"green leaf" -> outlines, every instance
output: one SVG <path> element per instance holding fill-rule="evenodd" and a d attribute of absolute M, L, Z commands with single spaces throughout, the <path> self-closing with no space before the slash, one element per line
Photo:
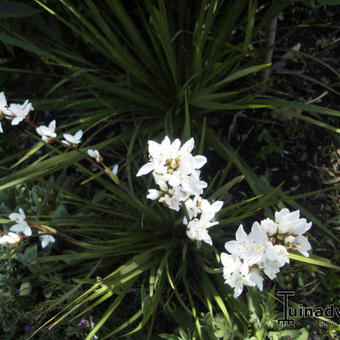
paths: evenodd
<path fill-rule="evenodd" d="M 289 252 L 289 257 L 294 260 L 295 260 L 311 264 L 316 264 L 314 265 L 322 266 L 338 270 L 340 270 L 340 267 L 335 265 L 331 263 L 331 261 L 318 256 L 312 255 L 310 257 L 306 257 L 301 255 L 290 253 Z"/>
<path fill-rule="evenodd" d="M 66 208 L 64 204 L 60 204 L 55 211 L 53 217 L 53 219 L 59 219 L 64 217 L 68 217 L 69 215 Z"/>
<path fill-rule="evenodd" d="M 56 288 L 55 284 L 51 284 L 47 285 L 47 286 L 43 288 L 43 293 L 45 298 L 48 299 L 51 297 L 54 292 L 55 292 Z"/>
<path fill-rule="evenodd" d="M 188 102 L 187 91 L 185 94 L 185 120 L 183 132 L 182 137 L 182 141 L 186 141 L 190 139 L 191 135 L 191 129 L 190 118 L 190 114 Z"/>
<path fill-rule="evenodd" d="M 85 340 L 89 340 L 93 339 L 94 336 L 107 320 L 120 304 L 124 298 L 131 288 L 133 283 L 135 282 L 135 280 L 131 280 L 131 282 L 127 282 L 122 290 L 114 301 L 106 311 L 99 321 L 96 324 L 91 331 L 87 336 Z"/>
<path fill-rule="evenodd" d="M 217 88 L 220 87 L 225 84 L 246 76 L 260 71 L 271 66 L 271 64 L 263 64 L 261 65 L 253 66 L 242 69 L 235 72 L 234 72 L 226 77 L 226 78 L 212 86 L 213 88 Z"/>
<path fill-rule="evenodd" d="M 93 199 L 92 197 L 92 202 L 95 203 L 99 203 L 104 200 L 106 194 L 105 190 L 97 190 L 95 193 Z"/>
<path fill-rule="evenodd" d="M 23 282 L 20 286 L 20 291 L 19 295 L 21 296 L 25 296 L 30 294 L 32 290 L 32 287 L 30 283 L 28 282 Z"/>
<path fill-rule="evenodd" d="M 29 266 L 30 264 L 34 264 L 36 263 L 37 255 L 37 244 L 34 244 L 30 246 L 25 250 L 23 258 L 24 262 L 26 262 Z"/>
<path fill-rule="evenodd" d="M 112 172 L 110 168 L 108 168 L 105 164 L 104 166 L 106 174 L 114 181 L 114 184 L 115 182 L 118 186 L 120 183 L 118 177 Z"/>
<path fill-rule="evenodd" d="M 302 329 L 293 330 L 273 331 L 268 333 L 267 335 L 270 340 L 286 340 L 290 339 L 299 340 L 307 340 L 309 337 L 309 333 L 307 329 L 305 328 L 300 328 Z"/>
<path fill-rule="evenodd" d="M 244 175 L 241 175 L 234 178 L 224 185 L 214 192 L 209 198 L 210 199 L 214 201 L 215 200 L 223 199 L 224 196 L 229 192 L 230 188 L 239 183 L 244 179 Z"/>

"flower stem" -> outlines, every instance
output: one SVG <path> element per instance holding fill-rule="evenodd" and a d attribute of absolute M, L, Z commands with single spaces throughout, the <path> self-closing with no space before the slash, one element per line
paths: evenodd
<path fill-rule="evenodd" d="M 185 216 L 187 220 L 188 225 L 190 221 L 190 219 L 189 214 L 184 201 L 181 201 L 181 206 L 183 210 Z"/>

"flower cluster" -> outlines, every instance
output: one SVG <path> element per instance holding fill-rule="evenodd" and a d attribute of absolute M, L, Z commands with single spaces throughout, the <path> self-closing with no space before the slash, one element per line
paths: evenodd
<path fill-rule="evenodd" d="M 9 219 L 14 222 L 16 222 L 16 224 L 15 224 L 10 227 L 10 231 L 17 233 L 21 233 L 25 235 L 26 236 L 30 236 L 32 235 L 32 231 L 26 220 L 26 217 L 24 212 L 20 207 L 19 209 L 19 213 L 12 213 L 9 215 Z"/>
<path fill-rule="evenodd" d="M 24 120 L 35 129 L 38 135 L 40 135 L 42 140 L 47 143 L 57 142 L 62 145 L 69 147 L 82 154 L 95 165 L 106 173 L 107 168 L 110 172 L 109 177 L 117 176 L 118 168 L 118 164 L 114 165 L 111 171 L 103 162 L 103 159 L 98 150 L 93 150 L 89 149 L 86 154 L 77 147 L 81 142 L 83 131 L 79 130 L 73 135 L 66 133 L 63 134 L 63 139 L 61 140 L 57 139 L 56 126 L 56 120 L 51 121 L 47 126 L 43 125 L 38 126 L 29 119 L 28 114 L 34 109 L 32 104 L 27 100 L 22 104 L 13 104 L 7 105 L 7 100 L 4 92 L 0 92 L 0 132 L 3 132 L 1 121 L 4 118 L 11 120 L 11 125 L 17 125 Z M 9 219 L 16 223 L 11 226 L 8 233 L 0 232 L 2 235 L 0 238 L 0 244 L 18 244 L 25 237 L 32 236 L 32 228 L 40 229 L 38 232 L 42 247 L 44 248 L 50 243 L 54 243 L 55 241 L 54 237 L 49 234 L 50 230 L 44 226 L 35 226 L 27 221 L 24 211 L 20 208 L 18 213 L 13 213 L 9 215 Z M 97 162 L 91 161 L 93 157 Z"/>
<path fill-rule="evenodd" d="M 17 125 L 25 119 L 29 121 L 28 116 L 29 112 L 34 110 L 32 103 L 27 100 L 22 104 L 17 104 L 13 103 L 8 106 L 6 97 L 4 92 L 0 92 L 0 121 L 1 121 L 3 117 L 11 121 L 11 125 Z M 57 137 L 56 131 L 56 121 L 54 120 L 47 126 L 43 125 L 37 126 L 31 122 L 29 123 L 35 126 L 36 131 L 41 137 L 43 141 L 50 143 Z M 67 146 L 75 146 L 81 143 L 82 134 L 83 134 L 82 130 L 78 130 L 74 136 L 67 133 L 63 134 L 64 138 L 61 143 Z M 0 122 L 0 132 L 3 132 L 2 126 Z"/>
<path fill-rule="evenodd" d="M 312 223 L 307 223 L 306 219 L 300 217 L 300 211 L 290 212 L 287 208 L 275 213 L 275 221 L 268 218 L 259 223 L 255 221 L 250 232 L 247 236 L 241 224 L 236 233 L 236 240 L 230 241 L 225 243 L 225 248 L 231 254 L 225 253 L 221 253 L 221 261 L 223 265 L 223 275 L 226 283 L 234 289 L 234 297 L 238 297 L 242 292 L 244 286 L 257 286 L 262 292 L 263 286 L 263 273 L 271 279 L 275 279 L 276 275 L 285 264 L 289 262 L 288 250 L 298 250 L 303 256 L 309 257 L 308 251 L 312 248 L 309 242 L 303 234 L 311 228 Z"/>
<path fill-rule="evenodd" d="M 17 125 L 27 117 L 30 111 L 34 110 L 33 109 L 32 103 L 30 103 L 27 99 L 23 104 L 19 104 L 13 103 L 8 106 L 7 104 L 7 100 L 4 93 L 0 91 L 0 120 L 4 117 L 9 120 L 11 120 L 11 124 L 14 125 L 12 126 Z M 3 131 L 2 126 L 0 121 L 0 130 L 1 134 Z"/>
<path fill-rule="evenodd" d="M 156 200 L 168 208 L 176 211 L 183 210 L 184 214 L 183 223 L 186 227 L 187 236 L 194 241 L 203 241 L 212 246 L 212 240 L 207 229 L 219 223 L 215 220 L 215 215 L 223 207 L 223 201 L 218 201 L 211 203 L 202 197 L 204 189 L 208 186 L 206 182 L 200 179 L 200 170 L 207 162 L 206 157 L 199 155 L 193 157 L 194 139 L 190 139 L 181 146 L 181 141 L 176 138 L 173 142 L 166 136 L 162 142 L 148 141 L 149 161 L 138 171 L 137 176 L 145 175 L 151 172 L 158 188 L 148 190 L 147 199 Z M 304 235 L 311 227 L 312 223 L 307 223 L 306 219 L 300 217 L 300 211 L 290 212 L 287 208 L 275 213 L 275 221 L 267 218 L 258 223 L 254 221 L 250 234 L 246 233 L 241 224 L 236 233 L 236 239 L 225 243 L 225 248 L 228 253 L 221 253 L 221 261 L 223 265 L 223 275 L 226 283 L 234 289 L 234 297 L 238 297 L 242 293 L 244 286 L 257 286 L 262 292 L 264 276 L 274 279 L 284 265 L 289 262 L 288 250 L 297 251 L 308 258 L 311 245 Z M 47 126 L 43 125 L 39 126 L 33 123 L 28 116 L 33 109 L 32 104 L 27 100 L 22 104 L 8 104 L 4 93 L 0 92 L 0 133 L 3 132 L 1 122 L 3 118 L 10 120 L 12 125 L 17 125 L 24 120 L 34 128 L 44 142 L 48 143 L 57 142 L 82 154 L 95 166 L 103 171 L 116 182 L 118 169 L 117 163 L 111 170 L 104 164 L 103 159 L 98 150 L 88 149 L 86 154 L 78 148 L 84 132 L 80 130 L 73 135 L 64 132 L 62 141 L 57 138 L 56 127 L 56 120 L 51 121 Z M 9 218 L 14 224 L 9 228 L 9 232 L 0 232 L 0 244 L 19 244 L 23 238 L 32 236 L 32 229 L 37 229 L 42 248 L 56 241 L 52 235 L 55 231 L 50 227 L 31 224 L 26 217 L 24 211 L 20 208 L 17 212 L 9 214 Z"/>
<path fill-rule="evenodd" d="M 157 200 L 170 209 L 178 211 L 181 207 L 184 211 L 185 215 L 183 223 L 186 225 L 187 234 L 190 239 L 203 241 L 211 245 L 212 241 L 208 233 L 207 229 L 214 225 L 218 224 L 218 222 L 213 221 L 215 214 L 222 208 L 223 202 L 219 201 L 210 204 L 207 200 L 202 198 L 203 190 L 208 184 L 200 179 L 200 169 L 207 161 L 206 157 L 202 156 L 193 156 L 191 153 L 194 147 L 194 139 L 192 138 L 182 145 L 179 139 L 176 139 L 171 143 L 170 139 L 166 136 L 160 144 L 152 140 L 148 141 L 149 161 L 138 171 L 137 176 L 141 176 L 152 172 L 155 181 L 160 189 L 149 189 L 147 197 L 152 200 Z"/>
<path fill-rule="evenodd" d="M 105 173 L 108 174 L 107 169 L 110 171 L 109 178 L 113 176 L 117 177 L 118 168 L 118 164 L 114 165 L 111 171 L 103 162 L 103 159 L 98 150 L 93 150 L 89 149 L 86 154 L 77 147 L 81 142 L 83 131 L 79 130 L 73 135 L 66 133 L 63 134 L 63 139 L 61 140 L 57 138 L 56 127 L 56 120 L 51 121 L 47 126 L 43 125 L 38 126 L 33 122 L 30 119 L 28 115 L 34 109 L 32 104 L 27 100 L 22 104 L 13 104 L 7 105 L 7 100 L 4 92 L 0 92 L 0 132 L 3 132 L 1 121 L 4 118 L 11 120 L 11 125 L 17 125 L 23 121 L 23 120 L 35 129 L 38 135 L 40 135 L 42 140 L 47 143 L 56 142 L 67 147 L 71 148 L 84 156 Z M 32 236 L 32 228 L 40 229 L 38 232 L 42 247 L 44 248 L 50 243 L 54 243 L 55 241 L 54 237 L 48 233 L 51 232 L 50 228 L 43 226 L 35 226 L 27 221 L 24 211 L 20 208 L 18 213 L 13 213 L 9 215 L 9 219 L 16 223 L 11 226 L 8 233 L 0 232 L 2 235 L 0 238 L 0 244 L 18 244 L 25 237 Z M 92 161 L 93 157 L 97 162 Z"/>
<path fill-rule="evenodd" d="M 3 233 L 3 236 L 0 237 L 0 244 L 17 244 L 21 241 L 23 236 L 32 236 L 32 228 L 31 230 L 32 225 L 28 222 L 25 213 L 20 207 L 18 213 L 11 213 L 8 218 L 13 222 L 15 222 L 15 224 L 11 226 L 8 233 Z M 41 243 L 43 249 L 50 243 L 54 243 L 55 241 L 54 236 L 47 234 L 43 234 L 42 230 L 37 232 L 42 235 L 39 236 Z"/>
<path fill-rule="evenodd" d="M 88 159 L 93 158 L 100 164 L 99 168 L 106 171 L 106 167 L 103 162 L 103 158 L 97 150 L 88 149 L 86 154 L 79 150 L 78 146 L 81 142 L 83 134 L 82 130 L 78 131 L 73 135 L 64 132 L 62 140 L 57 139 L 56 128 L 56 120 L 51 121 L 48 126 L 42 125 L 38 126 L 31 121 L 28 116 L 29 112 L 33 110 L 32 104 L 27 100 L 22 104 L 12 104 L 8 107 L 6 97 L 4 92 L 0 92 L 0 132 L 3 132 L 1 122 L 4 117 L 12 121 L 12 125 L 17 125 L 25 119 L 27 123 L 34 127 L 38 135 L 40 135 L 42 140 L 47 143 L 51 143 L 55 141 L 65 146 L 70 147 L 81 153 L 88 156 Z M 118 164 L 113 167 L 112 173 L 116 176 L 118 171 Z M 23 228 L 23 224 L 21 224 L 21 228 Z"/>

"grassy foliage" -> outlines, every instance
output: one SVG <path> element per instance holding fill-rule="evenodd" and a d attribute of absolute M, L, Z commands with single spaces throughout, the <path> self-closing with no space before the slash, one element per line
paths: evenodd
<path fill-rule="evenodd" d="M 306 329 L 282 331 L 273 324 L 277 317 L 277 305 L 269 288 L 262 295 L 250 289 L 246 297 L 236 301 L 221 277 L 219 253 L 224 243 L 232 237 L 236 223 L 264 212 L 271 217 L 273 209 L 285 206 L 297 209 L 335 242 L 339 241 L 333 231 L 297 203 L 298 197 L 290 197 L 258 176 L 225 140 L 224 136 L 213 131 L 207 122 L 214 115 L 219 117 L 232 116 L 237 110 L 262 109 L 287 112 L 295 118 L 340 133 L 339 129 L 306 114 L 313 111 L 321 115 L 339 117 L 340 112 L 324 107 L 258 94 L 262 84 L 258 74 L 271 65 L 263 63 L 265 51 L 265 33 L 271 20 L 290 4 L 286 1 L 276 1 L 259 7 L 253 0 L 225 1 L 110 1 L 29 1 L 32 17 L 12 21 L 13 14 L 0 21 L 2 49 L 6 51 L 9 63 L 17 51 L 23 51 L 40 64 L 35 76 L 44 82 L 44 97 L 31 98 L 36 109 L 35 121 L 44 122 L 44 110 L 49 110 L 45 118 L 57 118 L 58 133 L 84 129 L 85 139 L 80 150 L 97 149 L 104 155 L 107 166 L 119 163 L 119 184 L 88 164 L 82 155 L 74 151 L 65 152 L 63 148 L 42 142 L 29 131 L 30 144 L 35 144 L 0 160 L 3 223 L 9 222 L 5 217 L 17 207 L 24 207 L 34 223 L 49 226 L 57 230 L 57 243 L 46 255 L 27 243 L 25 251 L 36 252 L 33 263 L 45 270 L 44 276 L 27 266 L 47 287 L 55 274 L 71 293 L 53 301 L 53 306 L 60 302 L 60 311 L 53 317 L 49 314 L 40 318 L 35 330 L 54 326 L 65 320 L 74 324 L 81 318 L 95 315 L 95 322 L 87 330 L 86 340 L 97 335 L 102 339 L 111 339 L 119 335 L 131 336 L 142 330 L 144 338 L 152 338 L 158 331 L 164 339 L 196 339 L 263 338 L 265 334 L 276 340 L 281 335 L 305 337 Z M 218 215 L 219 224 L 211 233 L 217 240 L 216 247 L 191 242 L 186 236 L 180 216 L 146 200 L 145 194 L 150 185 L 150 179 L 135 179 L 135 173 L 144 161 L 147 139 L 161 139 L 165 134 L 170 136 L 195 137 L 199 144 L 199 153 L 207 152 L 209 157 L 217 160 L 220 169 L 209 169 L 205 175 L 210 184 L 205 196 L 212 200 L 226 199 L 242 179 L 249 187 L 250 197 L 236 201 L 227 201 Z M 179 321 L 178 335 L 167 334 L 157 326 L 158 316 L 169 308 Z M 331 262 L 311 255 L 310 263 L 336 268 Z M 6 65 L 0 68 L 0 72 L 22 72 L 24 80 L 29 71 L 14 69 Z M 12 98 L 20 95 L 16 90 L 2 85 Z M 301 260 L 301 256 L 292 254 L 291 259 Z M 188 323 L 183 327 L 181 315 Z"/>

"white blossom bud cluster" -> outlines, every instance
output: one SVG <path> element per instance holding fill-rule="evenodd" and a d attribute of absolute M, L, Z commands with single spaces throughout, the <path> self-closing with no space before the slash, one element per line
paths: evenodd
<path fill-rule="evenodd" d="M 49 143 L 56 141 L 68 147 L 76 149 L 79 143 L 80 145 L 83 134 L 82 130 L 78 131 L 73 135 L 64 132 L 62 141 L 57 139 L 56 128 L 56 120 L 51 121 L 48 126 L 42 125 L 38 126 L 31 121 L 28 116 L 30 111 L 34 110 L 32 103 L 27 100 L 22 104 L 13 104 L 7 105 L 7 100 L 4 92 L 0 92 L 0 133 L 3 133 L 1 122 L 3 118 L 10 120 L 12 125 L 17 125 L 25 119 L 34 128 L 44 142 Z M 20 207 L 19 213 L 13 213 L 9 215 L 9 219 L 16 223 L 10 227 L 10 231 L 8 233 L 4 232 L 0 232 L 0 244 L 19 244 L 23 237 L 28 237 L 32 235 L 32 231 L 31 227 L 34 225 L 28 223 L 24 212 Z M 41 231 L 38 231 L 42 246 L 44 248 L 50 243 L 54 243 L 55 241 L 54 237 Z M 103 159 L 98 150 L 94 150 L 88 149 L 87 154 L 88 156 L 95 159 L 97 163 L 101 163 L 101 167 L 105 170 L 105 166 L 103 163 Z M 115 164 L 112 170 L 113 175 L 117 175 L 118 169 L 118 164 Z M 42 227 L 43 230 L 47 228 Z"/>
<path fill-rule="evenodd" d="M 170 209 L 178 211 L 182 207 L 185 213 L 184 221 L 183 222 L 186 226 L 186 230 L 188 237 L 192 240 L 200 240 L 212 245 L 212 240 L 207 230 L 212 226 L 219 223 L 213 220 L 215 215 L 222 207 L 223 201 L 217 201 L 211 204 L 207 200 L 202 198 L 203 189 L 207 187 L 207 183 L 200 180 L 200 169 L 207 161 L 206 157 L 202 156 L 193 156 L 191 153 L 194 147 L 194 139 L 192 138 L 182 145 L 179 139 L 176 139 L 171 143 L 170 139 L 166 136 L 160 144 L 153 141 L 148 141 L 149 162 L 142 166 L 136 176 L 141 176 L 152 172 L 155 181 L 160 189 L 149 189 L 147 197 L 152 200 L 157 200 Z"/>
<path fill-rule="evenodd" d="M 248 236 L 243 229 L 241 224 L 236 233 L 236 240 L 230 241 L 225 243 L 225 248 L 231 254 L 225 253 L 221 253 L 221 261 L 223 265 L 223 274 L 226 284 L 230 285 L 234 290 L 234 298 L 238 297 L 242 292 L 244 286 L 257 286 L 262 292 L 263 286 L 263 273 L 272 280 L 285 264 L 289 262 L 288 250 L 298 250 L 303 256 L 309 257 L 308 251 L 312 248 L 309 242 L 303 234 L 311 228 L 312 222 L 307 223 L 306 219 L 300 217 L 300 210 L 292 212 L 285 208 L 280 211 L 275 213 L 275 221 L 268 218 L 259 222 L 254 222 L 251 231 Z"/>
<path fill-rule="evenodd" d="M 3 131 L 1 121 L 4 117 L 11 121 L 12 126 L 17 125 L 28 117 L 29 112 L 34 110 L 32 103 L 27 100 L 22 104 L 17 104 L 13 103 L 8 106 L 6 97 L 4 92 L 0 92 L 0 133 L 4 132 Z M 56 121 L 54 120 L 47 126 L 43 125 L 36 127 L 36 132 L 41 136 L 43 141 L 50 143 L 56 138 L 57 134 L 55 133 L 56 127 Z M 61 142 L 67 146 L 75 146 L 81 143 L 81 139 L 83 134 L 83 130 L 78 130 L 74 136 L 67 133 L 63 134 L 64 138 Z"/>
<path fill-rule="evenodd" d="M 19 104 L 13 103 L 8 106 L 7 104 L 7 100 L 5 96 L 4 92 L 0 92 L 0 120 L 1 121 L 4 116 L 7 120 L 11 120 L 11 125 L 17 125 L 26 118 L 30 111 L 34 109 L 31 103 L 27 100 L 22 104 Z M 3 131 L 1 123 L 0 121 L 0 131 L 2 133 Z"/>
<path fill-rule="evenodd" d="M 10 233 L 3 233 L 3 236 L 0 237 L 0 244 L 17 244 L 21 242 L 22 236 L 32 236 L 32 229 L 27 221 L 26 216 L 23 209 L 19 208 L 19 213 L 10 213 L 9 218 L 12 222 L 16 223 L 10 227 Z M 54 243 L 55 241 L 54 237 L 48 234 L 44 234 L 39 236 L 41 243 L 43 249 L 50 243 Z M 38 233 L 42 233 L 40 230 Z"/>

